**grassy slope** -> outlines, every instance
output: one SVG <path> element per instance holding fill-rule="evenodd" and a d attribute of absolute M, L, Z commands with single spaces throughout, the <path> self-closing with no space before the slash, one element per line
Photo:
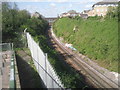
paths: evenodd
<path fill-rule="evenodd" d="M 86 20 L 84 20 L 80 18 L 76 19 L 78 18 L 73 19 L 69 18 L 63 18 L 58 20 L 57 20 L 54 25 L 54 30 L 55 34 L 59 37 L 63 37 L 65 41 L 66 41 L 73 44 L 74 47 L 81 53 L 85 55 L 99 63 L 102 66 L 112 71 L 114 71 L 118 72 L 118 21 L 114 19 L 106 19 L 106 20 L 94 18 L 90 18 Z M 74 33 L 73 30 L 73 29 L 75 25 L 78 26 L 79 30 L 78 31 Z"/>

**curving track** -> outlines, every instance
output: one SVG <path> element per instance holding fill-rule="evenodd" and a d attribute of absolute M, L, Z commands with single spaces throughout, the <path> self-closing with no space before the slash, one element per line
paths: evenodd
<path fill-rule="evenodd" d="M 99 88 L 104 88 L 108 89 L 111 88 L 116 90 L 116 89 L 120 88 L 120 85 L 119 87 L 118 83 L 115 82 L 110 79 L 106 76 L 102 74 L 99 70 L 97 70 L 93 67 L 87 63 L 83 60 L 82 59 L 81 57 L 65 47 L 56 37 L 53 32 L 51 28 L 49 31 L 48 29 L 48 34 L 52 41 L 53 42 L 54 42 L 56 49 L 64 55 L 68 60 L 65 61 L 68 63 L 74 68 L 81 73 L 83 73 L 86 77 L 87 79 L 94 87 Z"/>

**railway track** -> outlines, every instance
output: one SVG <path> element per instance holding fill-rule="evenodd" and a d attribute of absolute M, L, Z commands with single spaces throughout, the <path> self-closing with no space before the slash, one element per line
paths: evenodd
<path fill-rule="evenodd" d="M 56 37 L 51 29 L 49 31 L 48 29 L 48 34 L 49 36 L 55 44 L 57 49 L 61 52 L 67 54 L 63 56 L 67 57 L 66 56 L 70 59 L 69 62 L 66 63 L 68 63 L 74 68 L 81 73 L 82 72 L 86 77 L 86 78 L 94 87 L 99 88 L 108 89 L 112 88 L 114 90 L 114 89 L 116 90 L 120 88 L 120 85 L 119 87 L 118 83 L 115 82 L 111 80 L 111 79 L 104 75 L 93 67 L 87 63 L 79 56 L 73 52 L 67 49 Z"/>

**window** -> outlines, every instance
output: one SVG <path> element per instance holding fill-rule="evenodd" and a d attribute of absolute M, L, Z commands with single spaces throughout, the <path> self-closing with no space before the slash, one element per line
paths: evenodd
<path fill-rule="evenodd" d="M 105 9 L 101 9 L 101 12 L 105 11 L 103 10 Z"/>
<path fill-rule="evenodd" d="M 95 10 L 98 12 L 99 12 L 99 9 Z"/>
<path fill-rule="evenodd" d="M 105 11 L 107 12 L 107 8 Z"/>

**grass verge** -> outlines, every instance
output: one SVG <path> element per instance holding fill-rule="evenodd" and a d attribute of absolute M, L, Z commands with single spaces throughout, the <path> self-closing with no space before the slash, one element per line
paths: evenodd
<path fill-rule="evenodd" d="M 98 17 L 91 17 L 87 19 L 83 19 L 78 17 L 74 18 L 63 18 L 59 19 L 54 23 L 53 28 L 55 33 L 58 37 L 62 37 L 65 43 L 66 42 L 71 43 L 79 52 L 87 56 L 91 59 L 98 63 L 99 65 L 108 69 L 111 71 L 119 72 L 118 71 L 118 20 L 114 18 L 108 19 L 106 19 Z M 75 30 L 77 31 L 74 31 L 74 27 L 78 27 Z"/>

